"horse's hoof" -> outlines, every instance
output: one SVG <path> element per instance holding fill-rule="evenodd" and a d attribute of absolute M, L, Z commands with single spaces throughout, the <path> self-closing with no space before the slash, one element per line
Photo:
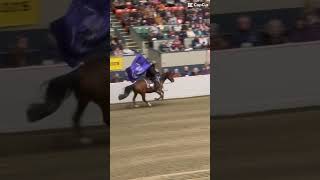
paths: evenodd
<path fill-rule="evenodd" d="M 80 137 L 80 143 L 84 145 L 88 145 L 93 143 L 93 140 L 90 138 L 86 137 L 82 137 L 81 139 Z"/>
<path fill-rule="evenodd" d="M 152 104 L 151 103 L 147 103 L 148 106 L 151 107 L 152 107 Z"/>

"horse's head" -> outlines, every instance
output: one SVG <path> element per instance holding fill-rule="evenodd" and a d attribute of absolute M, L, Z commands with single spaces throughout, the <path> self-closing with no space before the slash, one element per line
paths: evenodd
<path fill-rule="evenodd" d="M 167 73 L 163 73 L 162 76 L 163 81 L 165 81 L 167 79 L 171 81 L 172 82 L 174 82 L 174 76 L 173 78 L 174 73 L 170 72 L 165 72 Z"/>

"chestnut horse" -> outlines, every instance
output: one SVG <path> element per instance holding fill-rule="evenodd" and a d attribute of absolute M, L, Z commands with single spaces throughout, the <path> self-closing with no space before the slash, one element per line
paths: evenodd
<path fill-rule="evenodd" d="M 66 98 L 70 96 L 73 93 L 77 100 L 77 107 L 75 112 L 73 116 L 73 126 L 77 134 L 82 142 L 86 140 L 89 141 L 90 139 L 84 137 L 81 130 L 80 121 L 82 115 L 89 102 L 93 102 L 99 106 L 101 110 L 104 123 L 108 126 L 110 125 L 109 118 L 108 109 L 109 103 L 109 89 L 107 86 L 108 74 L 107 56 L 104 57 L 100 55 L 92 55 L 84 58 L 84 63 L 74 70 L 68 73 L 54 78 L 49 80 L 44 99 L 44 102 L 40 103 L 34 103 L 30 105 L 27 110 L 27 117 L 29 122 L 34 122 L 42 119 L 56 112 Z"/>
<path fill-rule="evenodd" d="M 142 79 L 138 80 L 131 85 L 125 87 L 124 94 L 120 94 L 118 98 L 120 100 L 122 100 L 128 97 L 132 90 L 134 92 L 133 101 L 134 108 L 135 107 L 139 107 L 136 105 L 136 101 L 135 101 L 138 94 L 142 95 L 142 99 L 149 107 L 152 106 L 147 100 L 146 102 L 145 95 L 147 93 L 157 93 L 161 96 L 159 98 L 155 98 L 155 100 L 163 100 L 164 96 L 163 85 L 164 83 L 167 79 L 171 81 L 172 82 L 174 82 L 173 73 L 171 72 L 165 72 L 167 73 L 163 73 L 160 78 L 160 83 L 156 83 L 155 82 L 154 87 L 148 87 L 148 84 L 150 80 L 143 78 L 145 79 Z"/>

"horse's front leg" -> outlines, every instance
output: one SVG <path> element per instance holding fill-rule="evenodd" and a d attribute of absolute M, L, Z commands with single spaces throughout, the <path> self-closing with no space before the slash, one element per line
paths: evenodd
<path fill-rule="evenodd" d="M 165 91 L 161 90 L 160 98 L 163 100 L 164 100 L 164 92 Z"/>
<path fill-rule="evenodd" d="M 86 137 L 83 135 L 82 130 L 80 124 L 81 116 L 82 116 L 84 111 L 88 104 L 88 102 L 87 100 L 83 100 L 79 99 L 78 102 L 77 108 L 74 114 L 72 120 L 73 118 L 73 126 L 75 131 L 77 135 L 80 139 L 80 142 L 83 144 L 88 144 L 92 143 L 92 140 L 90 138 Z"/>
<path fill-rule="evenodd" d="M 145 93 L 141 93 L 142 99 L 150 108 L 152 105 L 152 104 L 147 101 L 146 101 L 145 97 Z"/>
<path fill-rule="evenodd" d="M 156 91 L 157 94 L 159 94 L 159 98 L 155 98 L 155 100 L 160 100 L 162 98 L 162 94 L 161 91 Z"/>

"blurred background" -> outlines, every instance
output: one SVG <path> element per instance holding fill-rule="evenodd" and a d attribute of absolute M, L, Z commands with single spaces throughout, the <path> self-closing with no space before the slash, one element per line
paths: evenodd
<path fill-rule="evenodd" d="M 27 122 L 26 109 L 30 103 L 42 101 L 44 91 L 48 80 L 73 70 L 61 60 L 54 39 L 49 32 L 49 23 L 63 16 L 72 0 L 60 0 L 56 1 L 46 0 L 1 0 L 0 5 L 0 80 L 1 84 L 0 123 L 0 147 L 0 175 L 1 179 L 54 179 L 107 179 L 109 167 L 109 148 L 106 144 L 107 133 L 103 125 L 100 111 L 95 105 L 90 105 L 83 118 L 86 134 L 94 139 L 92 144 L 86 146 L 81 144 L 71 128 L 72 124 L 72 114 L 75 110 L 76 102 L 74 98 L 69 98 L 55 114 L 41 121 L 34 123 Z"/>
<path fill-rule="evenodd" d="M 320 40 L 319 1 L 315 0 L 271 0 L 267 1 L 261 0 L 243 0 L 239 1 L 223 0 L 214 1 L 212 9 L 211 60 L 212 71 L 211 82 L 211 118 L 212 122 L 211 131 L 211 155 L 214 168 L 213 173 L 213 179 L 279 179 L 283 180 L 306 179 L 319 179 L 319 164 L 320 160 L 318 152 L 320 145 L 318 140 L 320 136 L 319 131 L 319 107 L 320 103 L 319 68 L 320 64 L 319 57 Z"/>
<path fill-rule="evenodd" d="M 215 14 L 213 17 L 212 30 L 213 35 L 212 36 L 213 41 L 212 48 L 217 50 L 222 49 L 241 48 L 248 47 L 283 44 L 288 43 L 314 41 L 319 40 L 319 15 L 320 17 L 319 5 L 318 1 L 306 0 L 284 1 L 280 2 L 276 1 L 256 1 L 244 0 L 236 6 L 237 3 L 227 6 L 227 4 L 223 2 L 216 2 L 216 6 L 213 7 Z"/>

